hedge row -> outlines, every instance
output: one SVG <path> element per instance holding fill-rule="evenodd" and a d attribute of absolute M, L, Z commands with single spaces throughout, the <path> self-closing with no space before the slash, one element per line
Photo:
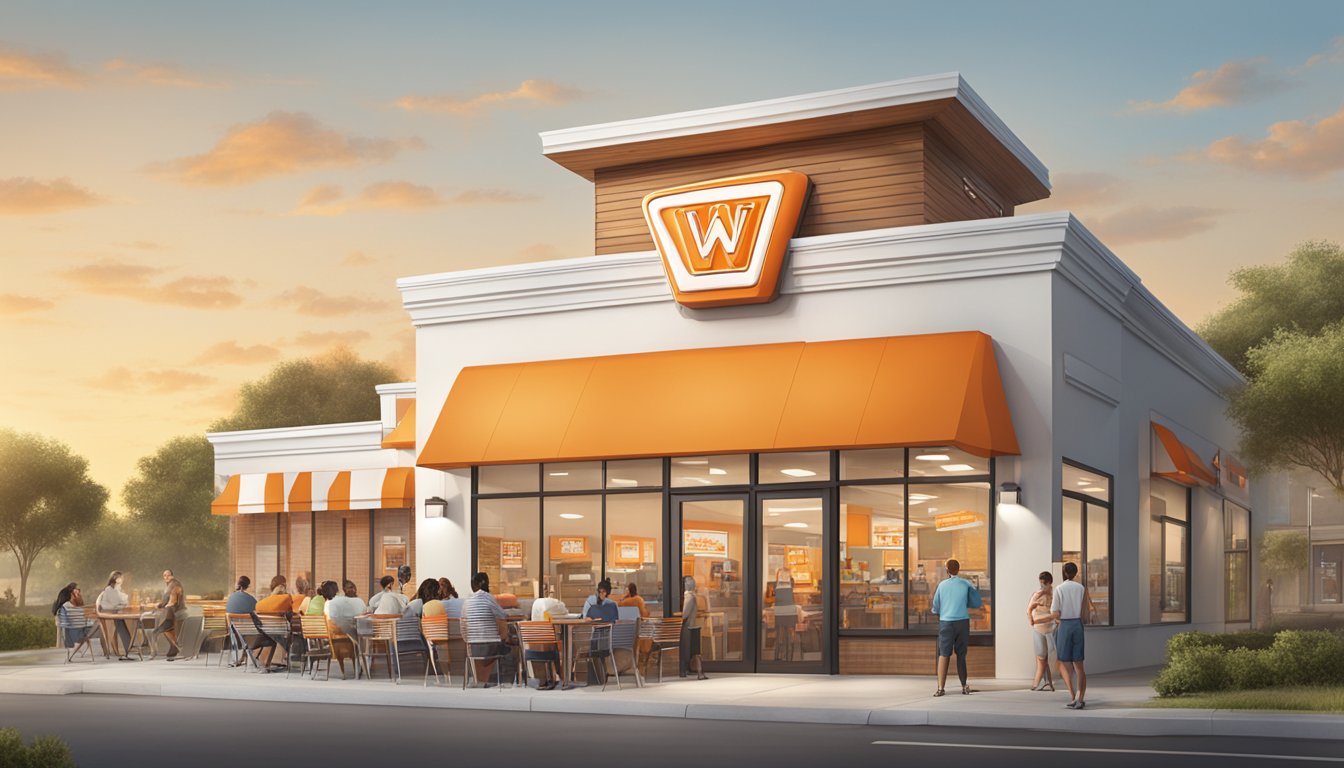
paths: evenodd
<path fill-rule="evenodd" d="M 0 615 L 0 651 L 48 648 L 55 645 L 55 626 L 51 616 L 35 616 L 20 614 Z"/>
<path fill-rule="evenodd" d="M 1286 630 L 1273 635 L 1254 632 L 1214 635 L 1196 632 L 1182 633 L 1172 637 L 1168 644 L 1166 664 L 1152 684 L 1160 697 L 1227 690 L 1240 690 L 1293 685 L 1344 685 L 1344 635 L 1335 632 Z"/>
<path fill-rule="evenodd" d="M 30 745 L 26 745 L 19 731 L 11 728 L 0 729 L 0 766 L 14 766 L 22 768 L 75 768 L 76 764 L 69 748 L 61 739 L 53 736 L 46 736 L 35 738 Z"/>

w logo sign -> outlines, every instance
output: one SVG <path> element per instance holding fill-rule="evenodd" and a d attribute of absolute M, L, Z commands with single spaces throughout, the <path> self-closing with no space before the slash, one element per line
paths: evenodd
<path fill-rule="evenodd" d="M 678 302 L 694 308 L 768 302 L 776 296 L 780 271 L 789 241 L 796 230 L 808 192 L 808 177 L 789 170 L 716 180 L 652 193 L 644 199 L 645 214 Z"/>

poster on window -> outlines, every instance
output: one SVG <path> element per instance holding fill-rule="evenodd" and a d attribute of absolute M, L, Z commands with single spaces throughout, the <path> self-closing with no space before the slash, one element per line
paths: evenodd
<path fill-rule="evenodd" d="M 524 542 L 515 540 L 505 540 L 501 542 L 501 567 L 506 568 L 524 568 Z"/>
<path fill-rule="evenodd" d="M 726 557 L 728 553 L 728 533 L 724 531 L 711 531 L 686 529 L 683 534 L 684 539 L 683 550 L 686 556 L 703 556 Z"/>

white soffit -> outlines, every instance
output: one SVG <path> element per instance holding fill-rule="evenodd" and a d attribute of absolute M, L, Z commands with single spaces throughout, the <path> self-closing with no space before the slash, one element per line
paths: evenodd
<path fill-rule="evenodd" d="M 549 155 L 763 126 L 953 98 L 959 101 L 1046 189 L 1050 188 L 1048 169 L 985 103 L 957 72 L 946 73 L 740 104 L 550 131 L 540 133 L 544 155 Z"/>

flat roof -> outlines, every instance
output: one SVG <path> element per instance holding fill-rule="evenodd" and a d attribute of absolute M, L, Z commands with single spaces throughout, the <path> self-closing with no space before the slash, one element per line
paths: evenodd
<path fill-rule="evenodd" d="M 812 136 L 836 132 L 836 124 L 851 126 L 850 130 L 929 119 L 952 103 L 958 104 L 1048 191 L 1050 186 L 1048 169 L 1002 121 L 956 71 L 952 72 L 759 101 L 550 131 L 540 133 L 543 154 L 563 166 L 592 180 L 595 169 L 704 152 L 705 143 L 695 139 L 711 134 L 726 134 L 715 142 L 716 151 L 770 143 L 758 129 L 790 123 L 810 123 Z M 810 137 L 808 128 L 788 131 L 788 140 Z"/>

